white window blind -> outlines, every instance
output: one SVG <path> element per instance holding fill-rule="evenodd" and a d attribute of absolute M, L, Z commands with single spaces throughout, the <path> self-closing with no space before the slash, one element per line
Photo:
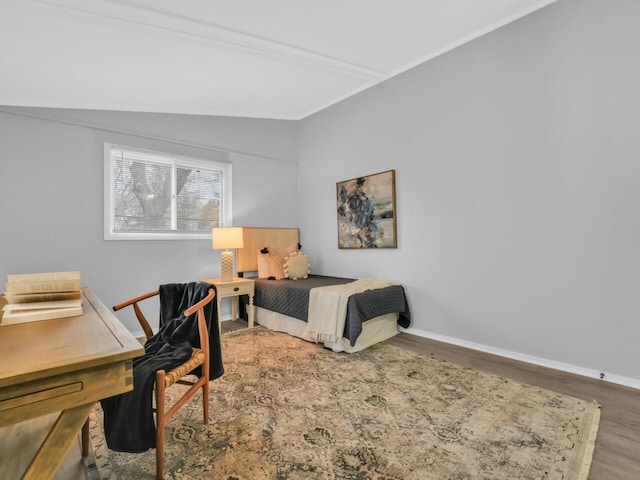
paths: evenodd
<path fill-rule="evenodd" d="M 112 145 L 105 145 L 105 204 L 109 206 L 105 216 L 105 239 L 210 238 L 212 228 L 230 224 L 230 185 L 231 165 L 227 163 L 152 152 Z"/>

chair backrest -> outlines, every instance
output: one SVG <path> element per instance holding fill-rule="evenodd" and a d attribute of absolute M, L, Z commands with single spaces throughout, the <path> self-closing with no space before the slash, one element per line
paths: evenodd
<path fill-rule="evenodd" d="M 155 290 L 139 296 L 138 296 L 116 305 L 112 307 L 114 311 L 120 310 L 128 306 L 133 306 L 134 311 L 137 318 L 145 334 L 147 341 L 153 334 L 152 328 L 141 310 L 138 304 L 140 301 L 150 298 L 159 294 L 159 290 Z"/>
<path fill-rule="evenodd" d="M 161 285 L 159 289 L 146 293 L 114 306 L 112 310 L 117 311 L 128 306 L 133 306 L 136 317 L 144 332 L 147 341 L 155 334 L 139 306 L 140 301 L 159 295 L 161 300 L 169 294 L 175 293 L 174 299 L 178 299 L 177 303 L 184 305 L 188 298 L 193 298 L 194 289 L 198 290 L 196 297 L 200 300 L 198 303 L 178 308 L 169 308 L 170 313 L 166 315 L 173 315 L 177 312 L 186 314 L 198 313 L 198 325 L 192 324 L 194 328 L 198 329 L 197 335 L 201 347 L 208 344 L 207 352 L 210 380 L 217 378 L 223 373 L 222 360 L 219 341 L 220 335 L 218 328 L 218 323 L 213 319 L 217 317 L 216 310 L 216 302 L 212 301 L 215 296 L 215 286 L 199 282 L 192 282 L 192 284 L 171 284 Z M 202 317 L 204 330 L 201 330 L 200 319 Z M 214 293 L 214 297 L 209 298 L 212 289 Z M 187 290 L 187 296 L 182 295 Z M 161 311 L 164 306 L 160 305 Z"/>
<path fill-rule="evenodd" d="M 120 310 L 128 306 L 132 306 L 137 319 L 141 326 L 147 340 L 153 336 L 154 332 L 138 304 L 144 300 L 160 294 L 160 290 L 154 290 L 113 306 L 114 311 Z M 215 296 L 215 292 L 213 288 L 209 288 L 207 296 L 197 303 L 184 310 L 183 315 L 187 317 L 197 312 L 198 314 L 198 324 L 201 347 L 206 340 L 207 347 L 208 351 L 209 341 L 208 333 L 204 311 L 205 306 L 211 302 Z M 203 325 L 201 325 L 201 317 Z"/>
<path fill-rule="evenodd" d="M 197 312 L 198 329 L 200 344 L 200 348 L 203 352 L 205 356 L 205 359 L 203 367 L 203 374 L 208 380 L 209 376 L 210 352 L 209 333 L 207 327 L 204 311 L 205 306 L 212 302 L 215 296 L 215 289 L 210 288 L 206 297 L 191 307 L 184 311 L 184 316 L 187 317 Z"/>

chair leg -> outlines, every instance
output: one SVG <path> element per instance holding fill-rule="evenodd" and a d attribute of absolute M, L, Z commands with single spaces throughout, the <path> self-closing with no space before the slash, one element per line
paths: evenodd
<path fill-rule="evenodd" d="M 209 382 L 208 378 L 206 378 L 202 388 L 203 398 L 204 425 L 208 425 L 209 413 Z"/>
<path fill-rule="evenodd" d="M 165 414 L 165 370 L 161 370 L 156 373 L 156 439 L 156 480 L 162 480 L 163 476 L 163 462 L 164 444 Z"/>

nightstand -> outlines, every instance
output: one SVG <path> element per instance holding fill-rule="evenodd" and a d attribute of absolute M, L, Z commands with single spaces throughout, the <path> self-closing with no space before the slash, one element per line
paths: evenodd
<path fill-rule="evenodd" d="M 251 328 L 254 326 L 254 309 L 253 305 L 254 291 L 254 280 L 247 278 L 241 278 L 235 277 L 230 281 L 224 282 L 219 278 L 212 278 L 202 279 L 201 282 L 209 283 L 216 286 L 217 311 L 220 333 L 222 320 L 221 313 L 221 299 L 229 297 L 232 299 L 232 320 L 236 320 L 238 309 L 238 297 L 241 295 L 249 295 L 249 304 L 247 308 L 248 316 L 248 327 Z"/>

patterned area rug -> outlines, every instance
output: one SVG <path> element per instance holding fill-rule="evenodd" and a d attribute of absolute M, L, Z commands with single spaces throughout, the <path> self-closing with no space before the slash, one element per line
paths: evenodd
<path fill-rule="evenodd" d="M 249 480 L 349 479 L 394 480 L 458 479 L 587 479 L 599 420 L 599 405 L 393 347 L 379 344 L 356 354 L 334 353 L 314 344 L 259 327 L 223 335 L 224 376 L 212 382 L 210 424 L 203 425 L 199 396 L 180 410 L 166 429 L 165 478 L 182 479 Z M 91 440 L 103 479 L 153 479 L 155 470 L 155 450 L 140 454 L 126 454 L 107 450 L 102 431 L 102 412 L 98 406 L 91 416 Z"/>

